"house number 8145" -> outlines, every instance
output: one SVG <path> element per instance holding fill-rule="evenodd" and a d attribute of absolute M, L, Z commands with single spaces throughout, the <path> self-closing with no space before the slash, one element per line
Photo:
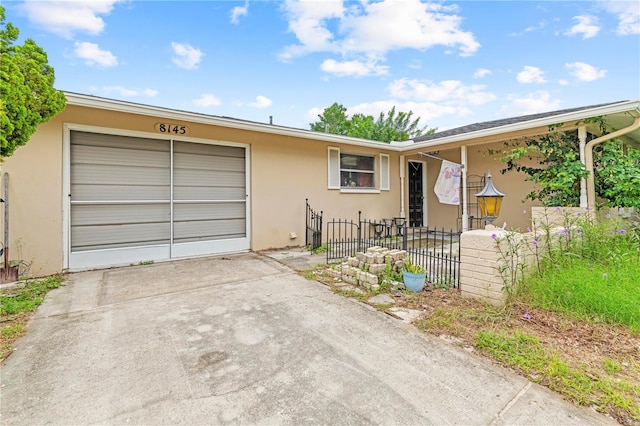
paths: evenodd
<path fill-rule="evenodd" d="M 188 133 L 188 127 L 183 125 L 179 125 L 166 123 L 156 123 L 155 128 L 158 132 L 168 134 L 185 135 Z"/>

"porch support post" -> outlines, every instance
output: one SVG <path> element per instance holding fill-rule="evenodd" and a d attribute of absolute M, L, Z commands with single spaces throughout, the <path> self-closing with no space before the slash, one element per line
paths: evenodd
<path fill-rule="evenodd" d="M 462 177 L 462 232 L 468 231 L 468 222 L 467 199 L 467 146 L 463 145 L 461 148 Z"/>
<path fill-rule="evenodd" d="M 404 187 L 405 171 L 405 156 L 400 154 L 399 161 L 400 186 L 401 203 L 400 210 L 400 217 L 406 218 L 405 213 L 405 191 Z"/>
<path fill-rule="evenodd" d="M 578 127 L 579 148 L 580 160 L 586 168 L 585 151 L 587 133 L 586 126 L 583 124 Z M 585 178 L 581 178 L 580 183 L 580 207 L 585 209 L 588 205 L 587 196 L 587 182 Z"/>

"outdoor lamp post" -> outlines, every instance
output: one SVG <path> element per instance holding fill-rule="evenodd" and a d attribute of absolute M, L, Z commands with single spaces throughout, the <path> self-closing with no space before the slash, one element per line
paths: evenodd
<path fill-rule="evenodd" d="M 486 186 L 478 193 L 476 195 L 483 219 L 485 219 L 488 225 L 492 225 L 493 221 L 498 217 L 500 211 L 502 199 L 505 195 L 496 189 L 492 181 L 491 171 L 488 171 Z"/>

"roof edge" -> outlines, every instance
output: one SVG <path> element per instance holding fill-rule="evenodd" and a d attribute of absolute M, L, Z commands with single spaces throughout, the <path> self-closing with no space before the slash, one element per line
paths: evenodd
<path fill-rule="evenodd" d="M 629 112 L 633 115 L 640 115 L 640 100 L 634 101 L 626 101 L 599 107 L 544 117 L 496 127 L 458 134 L 430 140 L 414 142 L 412 148 L 416 148 L 434 146 L 491 136 L 528 129 L 541 126 L 546 126 L 573 121 L 579 121 L 590 117 Z"/>
<path fill-rule="evenodd" d="M 277 125 L 262 123 L 185 111 L 124 101 L 64 91 L 68 105 L 88 107 L 135 114 L 165 118 L 174 120 L 181 119 L 197 123 L 213 125 L 241 130 L 253 131 L 321 141 L 373 148 L 382 148 L 392 151 L 398 151 L 402 149 L 383 142 L 373 141 L 345 136 Z"/>

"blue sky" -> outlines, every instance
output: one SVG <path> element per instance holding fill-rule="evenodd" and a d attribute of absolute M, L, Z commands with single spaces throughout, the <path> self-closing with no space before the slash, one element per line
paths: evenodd
<path fill-rule="evenodd" d="M 45 50 L 56 73 L 56 85 L 58 89 L 159 106 L 263 122 L 273 116 L 274 124 L 307 128 L 324 108 L 337 101 L 347 107 L 349 113 L 379 114 L 395 105 L 398 110 L 414 112 L 420 123 L 440 130 L 471 123 L 552 110 L 640 98 L 640 1 L 459 1 L 431 2 L 416 0 L 346 1 L 124 1 L 118 0 L 50 1 L 4 1 L 6 20 L 20 28 L 20 41 L 31 37 Z"/>

